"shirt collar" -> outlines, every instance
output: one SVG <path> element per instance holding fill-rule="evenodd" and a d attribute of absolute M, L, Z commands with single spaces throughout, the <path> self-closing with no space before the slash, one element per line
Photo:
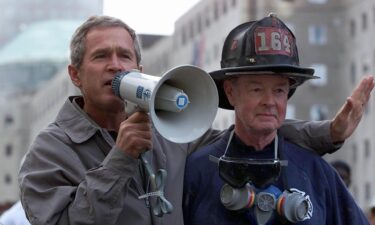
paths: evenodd
<path fill-rule="evenodd" d="M 77 102 L 84 99 L 80 96 L 72 96 L 67 99 L 62 108 L 62 109 L 57 116 L 56 121 L 57 125 L 66 133 L 73 142 L 78 143 L 82 143 L 86 141 L 93 136 L 96 132 L 102 129 L 92 120 L 88 116 L 82 109 Z"/>

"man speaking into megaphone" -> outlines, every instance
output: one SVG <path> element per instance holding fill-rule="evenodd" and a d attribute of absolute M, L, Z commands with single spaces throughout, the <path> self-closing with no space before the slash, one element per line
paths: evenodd
<path fill-rule="evenodd" d="M 115 18 L 104 16 L 90 17 L 79 27 L 73 35 L 70 46 L 71 52 L 71 63 L 67 68 L 73 84 L 81 90 L 81 96 L 70 96 L 63 105 L 54 121 L 36 137 L 26 156 L 19 175 L 21 201 L 31 224 L 45 225 L 54 224 L 99 224 L 114 225 L 138 224 L 147 225 L 156 224 L 175 225 L 183 224 L 183 219 L 181 205 L 183 176 L 186 157 L 200 146 L 210 143 L 222 133 L 209 129 L 200 137 L 187 143 L 182 143 L 184 138 L 177 134 L 185 127 L 180 124 L 195 114 L 188 110 L 198 110 L 193 104 L 194 94 L 189 93 L 189 87 L 181 89 L 189 96 L 190 105 L 179 116 L 180 112 L 170 112 L 163 110 L 146 111 L 138 111 L 128 116 L 124 110 L 124 101 L 112 91 L 112 81 L 116 74 L 126 71 L 138 70 L 142 73 L 140 48 L 135 32 L 123 22 Z M 334 122 L 297 123 L 293 126 L 287 126 L 285 136 L 298 142 L 315 143 L 312 148 L 328 152 L 336 149 L 331 141 L 344 141 L 356 127 L 357 121 L 351 119 L 346 109 L 339 114 L 341 119 Z M 154 180 L 158 189 L 164 193 L 152 193 L 149 174 L 146 170 L 150 168 L 157 173 L 161 168 L 167 172 Z M 172 211 L 160 217 L 155 214 L 155 207 L 165 211 L 166 202 L 156 201 L 156 196 L 163 196 L 173 207 Z M 186 73 L 173 70 L 173 75 L 180 78 L 192 76 L 190 72 Z M 150 166 L 146 167 L 139 156 L 143 153 Z M 206 123 L 203 119 L 197 118 L 191 121 L 185 121 L 186 126 L 196 121 Z M 177 81 L 169 79 L 163 83 L 178 86 Z M 183 138 L 174 142 L 163 136 L 170 134 L 174 138 Z M 202 125 L 191 128 L 191 133 L 195 133 L 195 129 L 201 129 Z M 331 131 L 343 126 L 336 132 L 330 132 L 330 124 L 334 124 Z M 174 118 L 163 115 L 175 113 Z M 183 81 L 183 85 L 192 85 L 187 82 Z M 355 115 L 362 115 L 360 109 Z M 313 137 L 304 137 L 309 133 Z M 328 140 L 331 133 L 333 140 Z M 203 114 L 195 117 L 205 117 Z"/>

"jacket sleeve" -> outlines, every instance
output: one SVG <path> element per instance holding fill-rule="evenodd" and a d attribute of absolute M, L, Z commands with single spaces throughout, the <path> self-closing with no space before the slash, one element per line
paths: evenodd
<path fill-rule="evenodd" d="M 38 136 L 27 154 L 24 162 L 21 168 L 19 176 L 21 200 L 27 216 L 32 225 L 44 225 L 93 224 L 115 224 L 122 210 L 123 201 L 127 198 L 123 196 L 130 183 L 131 178 L 137 168 L 138 160 L 125 156 L 125 154 L 116 149 L 112 149 L 102 163 L 97 159 L 98 163 L 97 167 L 87 171 L 85 166 L 73 148 L 57 137 L 49 133 L 44 132 Z"/>
<path fill-rule="evenodd" d="M 330 193 L 329 198 L 326 202 L 327 210 L 327 219 L 326 224 L 345 225 L 354 225 L 352 224 L 361 225 L 370 225 L 365 215 L 361 209 L 357 204 L 338 174 L 332 167 L 326 163 L 328 162 L 323 162 L 319 167 L 326 167 L 324 174 L 328 183 Z"/>
<path fill-rule="evenodd" d="M 285 120 L 285 121 L 279 131 L 286 139 L 296 144 L 308 149 L 316 151 L 318 154 L 323 155 L 327 153 L 332 153 L 341 148 L 343 143 L 334 144 L 331 140 L 330 129 L 330 120 L 322 121 L 313 121 L 291 120 Z"/>

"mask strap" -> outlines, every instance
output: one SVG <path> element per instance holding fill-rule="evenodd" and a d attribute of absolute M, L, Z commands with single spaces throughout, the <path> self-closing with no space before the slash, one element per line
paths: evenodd
<path fill-rule="evenodd" d="M 274 144 L 274 156 L 275 160 L 278 159 L 278 136 L 276 133 Z M 234 135 L 234 129 L 233 129 L 230 134 L 229 138 L 228 139 L 227 145 L 225 150 L 224 155 L 226 155 L 227 151 L 232 140 Z"/>
<path fill-rule="evenodd" d="M 284 153 L 283 149 L 284 151 L 285 139 L 282 143 L 280 154 L 280 162 L 283 164 L 281 165 L 285 165 L 283 168 L 283 166 L 281 168 L 281 173 L 280 175 L 283 183 L 284 189 L 290 189 L 291 187 L 289 183 L 288 175 L 287 177 L 286 175 L 287 171 L 287 167 L 285 167 L 288 164 L 286 159 L 285 158 Z"/>
<path fill-rule="evenodd" d="M 276 134 L 274 144 L 274 155 L 276 161 L 278 158 L 278 136 L 276 132 Z"/>
<path fill-rule="evenodd" d="M 234 133 L 234 129 L 233 129 L 230 134 L 227 144 L 224 154 L 225 156 L 226 154 L 228 149 L 233 137 Z"/>
<path fill-rule="evenodd" d="M 224 155 L 223 154 L 220 158 L 223 156 L 225 156 L 231 142 L 234 134 L 234 129 L 233 129 L 230 134 L 229 139 L 228 137 L 228 142 L 225 150 Z M 209 159 L 210 161 L 218 164 L 220 160 L 220 159 L 212 155 L 209 155 Z"/>

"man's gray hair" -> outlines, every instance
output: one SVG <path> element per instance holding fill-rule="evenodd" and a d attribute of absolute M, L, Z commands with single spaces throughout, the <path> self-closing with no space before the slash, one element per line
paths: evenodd
<path fill-rule="evenodd" d="M 141 53 L 140 46 L 137 35 L 133 29 L 119 19 L 113 17 L 107 16 L 93 16 L 86 20 L 83 24 L 77 28 L 72 37 L 70 44 L 70 56 L 71 64 L 78 69 L 79 69 L 82 63 L 85 52 L 86 42 L 86 36 L 89 31 L 94 28 L 99 27 L 121 27 L 127 30 L 133 40 L 134 47 L 137 63 L 139 66 L 141 59 Z"/>

